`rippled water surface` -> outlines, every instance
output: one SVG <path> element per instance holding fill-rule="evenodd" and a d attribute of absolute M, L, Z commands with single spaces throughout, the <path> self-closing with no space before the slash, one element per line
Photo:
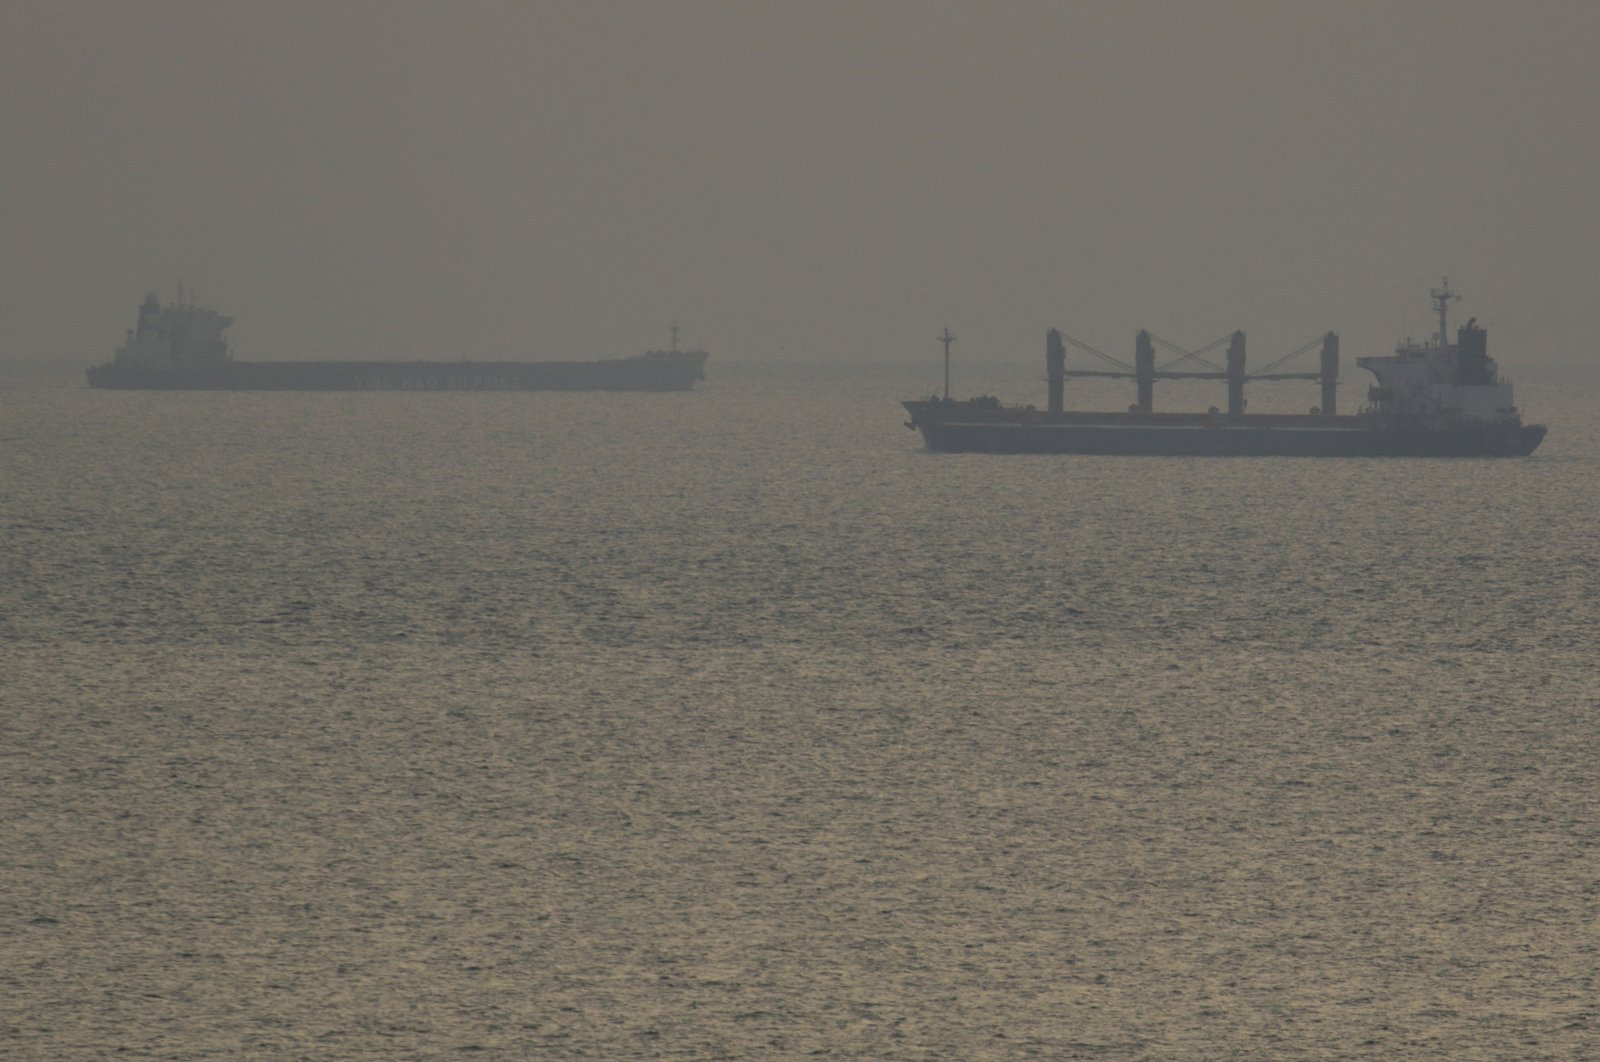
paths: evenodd
<path fill-rule="evenodd" d="M 683 395 L 200 395 L 0 390 L 0 1054 L 8 1058 L 898 1058 L 1572 1058 L 1600 1056 L 1600 723 L 1600 449 L 1587 390 L 1519 378 L 1521 400 L 1552 428 L 1536 457 L 1513 461 L 1065 458 L 928 455 L 894 405 L 922 388 L 926 372 L 719 367 L 702 391 Z"/>

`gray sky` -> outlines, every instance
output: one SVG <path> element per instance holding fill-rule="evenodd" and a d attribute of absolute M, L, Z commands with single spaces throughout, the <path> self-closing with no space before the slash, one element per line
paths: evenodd
<path fill-rule="evenodd" d="M 934 360 L 947 321 L 970 359 L 1038 359 L 1049 325 L 1124 355 L 1138 326 L 1193 347 L 1242 326 L 1257 365 L 1331 327 L 1343 333 L 1347 358 L 1428 333 L 1426 289 L 1448 272 L 1507 366 L 1593 359 L 1594 287 L 1600 272 L 1600 4 L 1559 2 L 905 3 L 591 2 L 100 2 L 11 3 L 0 43 L 3 224 L 0 355 L 88 364 L 107 358 L 148 288 L 170 295 L 180 279 L 238 322 L 230 334 L 239 357 L 594 357 L 658 347 L 673 316 L 692 342 L 726 359 Z"/>

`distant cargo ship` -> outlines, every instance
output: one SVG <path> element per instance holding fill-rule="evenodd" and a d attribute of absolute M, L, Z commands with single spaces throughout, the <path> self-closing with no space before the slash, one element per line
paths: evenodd
<path fill-rule="evenodd" d="M 949 331 L 944 334 L 946 373 L 944 396 L 902 403 L 911 416 L 907 426 L 920 431 L 928 450 L 961 452 L 1200 456 L 1527 456 L 1547 435 L 1544 425 L 1525 424 L 1513 402 L 1511 382 L 1502 379 L 1487 351 L 1486 331 L 1470 318 L 1452 345 L 1447 341 L 1448 305 L 1456 298 L 1447 281 L 1432 293 L 1440 327 L 1433 343 L 1402 342 L 1392 356 L 1360 357 L 1356 363 L 1378 378 L 1359 414 L 1337 415 L 1338 336 L 1331 332 L 1254 374 L 1246 374 L 1244 334 L 1231 334 L 1225 368 L 1205 363 L 1202 351 L 1186 352 L 1164 371 L 1155 369 L 1155 340 L 1147 331 L 1138 333 L 1134 366 L 1118 363 L 1117 371 L 1065 369 L 1067 341 L 1112 362 L 1117 361 L 1052 329 L 1047 336 L 1048 409 L 1003 405 L 992 396 L 959 402 L 949 399 Z M 1244 413 L 1247 380 L 1320 379 L 1323 404 L 1302 415 Z M 1155 379 L 1226 379 L 1229 393 L 1228 412 L 1158 413 L 1152 408 Z M 1112 377 L 1136 379 L 1138 401 L 1125 412 L 1069 412 L 1064 409 L 1064 380 L 1070 377 Z M 1319 372 L 1271 372 L 1279 364 L 1321 343 Z M 1212 371 L 1172 371 L 1172 365 L 1197 359 Z"/>
<path fill-rule="evenodd" d="M 672 347 L 630 357 L 593 361 L 235 361 L 222 334 L 234 320 L 199 305 L 181 294 L 176 302 L 164 304 L 150 293 L 139 308 L 138 321 L 109 363 L 86 370 L 91 388 L 179 390 L 421 391 L 520 391 L 543 390 L 588 391 L 682 391 L 704 378 L 706 351 L 678 349 L 678 325 L 671 325 Z"/>

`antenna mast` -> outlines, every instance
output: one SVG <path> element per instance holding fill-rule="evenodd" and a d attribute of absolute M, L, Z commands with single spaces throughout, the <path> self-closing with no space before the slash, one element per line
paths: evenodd
<path fill-rule="evenodd" d="M 1439 321 L 1438 341 L 1441 348 L 1448 346 L 1447 316 L 1449 303 L 1460 299 L 1459 295 L 1454 294 L 1450 290 L 1448 277 L 1446 276 L 1440 289 L 1431 290 L 1431 296 L 1436 305 Z"/>
<path fill-rule="evenodd" d="M 947 403 L 950 399 L 950 346 L 957 338 L 950 333 L 948 326 L 944 327 L 943 333 L 938 339 L 942 342 L 944 350 L 944 387 L 943 398 Z"/>

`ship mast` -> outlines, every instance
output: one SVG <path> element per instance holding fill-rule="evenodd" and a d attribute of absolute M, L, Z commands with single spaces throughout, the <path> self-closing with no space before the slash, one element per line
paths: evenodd
<path fill-rule="evenodd" d="M 1448 304 L 1452 301 L 1459 300 L 1460 296 L 1450 291 L 1448 276 L 1443 278 L 1442 288 L 1432 289 L 1431 296 L 1435 304 L 1439 320 L 1438 340 L 1441 348 L 1449 346 L 1448 337 L 1447 322 Z"/>
<path fill-rule="evenodd" d="M 671 343 L 671 351 L 677 354 L 679 347 L 679 325 L 674 317 L 670 327 Z"/>
<path fill-rule="evenodd" d="M 942 342 L 944 350 L 944 383 L 943 398 L 947 403 L 950 399 L 950 347 L 956 338 L 950 332 L 946 325 L 943 333 L 938 339 Z"/>

